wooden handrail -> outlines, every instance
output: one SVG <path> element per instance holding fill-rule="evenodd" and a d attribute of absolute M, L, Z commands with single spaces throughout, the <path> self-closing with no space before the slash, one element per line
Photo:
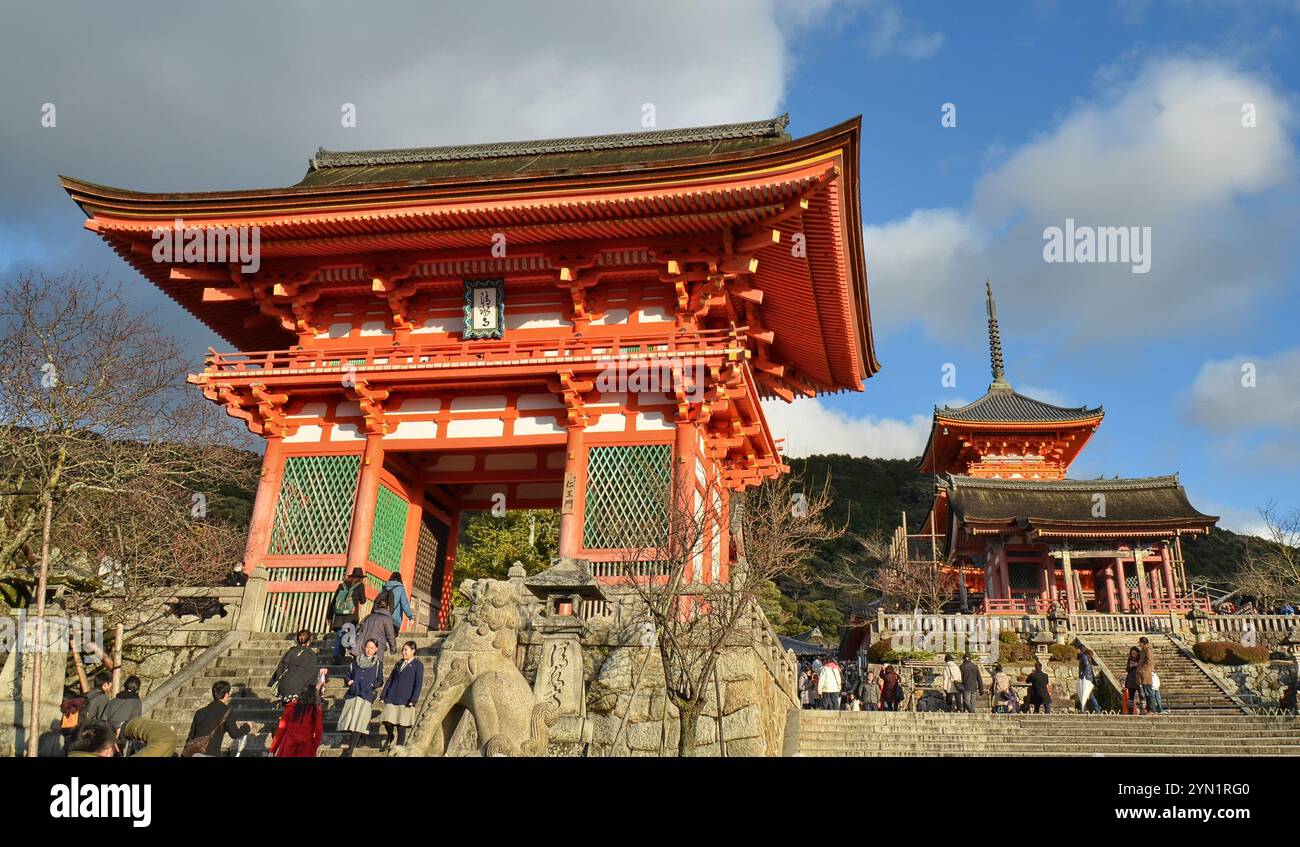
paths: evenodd
<path fill-rule="evenodd" d="M 656 352 L 665 354 L 697 351 L 731 345 L 742 346 L 733 330 L 702 330 L 687 336 L 672 336 L 661 332 L 601 336 L 444 342 L 411 345 L 289 349 L 258 351 L 209 352 L 205 359 L 204 373 L 209 375 L 269 371 L 280 369 L 342 368 L 352 365 L 362 367 L 404 364 L 472 363 L 517 359 L 546 359 L 576 355 L 616 355 L 632 347 L 640 348 L 628 356 L 653 359 Z"/>

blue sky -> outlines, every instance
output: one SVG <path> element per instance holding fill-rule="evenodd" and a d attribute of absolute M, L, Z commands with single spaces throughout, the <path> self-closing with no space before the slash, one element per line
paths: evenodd
<path fill-rule="evenodd" d="M 142 190 L 189 190 L 284 185 L 297 181 L 316 146 L 353 150 L 636 130 L 646 101 L 655 103 L 660 127 L 756 119 L 788 110 L 796 136 L 863 115 L 862 203 L 877 352 L 884 366 L 863 394 L 768 408 L 774 427 L 798 453 L 818 448 L 893 458 L 918 454 L 933 404 L 973 401 L 989 383 L 982 295 L 988 277 L 998 296 L 1009 380 L 1023 392 L 1066 405 L 1105 405 L 1107 419 L 1074 468 L 1076 477 L 1180 473 L 1195 504 L 1237 529 L 1255 527 L 1255 509 L 1272 499 L 1293 507 L 1300 460 L 1300 207 L 1297 106 L 1300 5 L 1294 2 L 900 3 L 887 0 L 739 0 L 604 4 L 567 0 L 538 8 L 486 2 L 467 7 L 400 1 L 360 20 L 349 3 L 229 3 L 220 17 L 191 18 L 168 3 L 141 3 L 130 16 L 96 3 L 54 2 L 7 10 L 0 56 L 0 272 L 77 269 L 121 280 L 141 306 L 153 308 L 199 355 L 207 345 L 225 346 L 145 285 L 81 226 L 81 215 L 58 188 L 56 173 Z M 1151 227 L 1151 271 L 1134 275 L 1126 265 L 1047 264 L 1041 232 L 1068 217 L 1086 225 Z M 356 104 L 358 125 L 344 129 L 337 118 L 342 103 Z M 57 127 L 39 123 L 44 103 L 57 106 Z M 944 103 L 956 106 L 956 127 L 940 125 Z M 939 383 L 944 364 L 956 365 L 956 387 Z M 1245 103 L 1253 109 L 1254 126 L 1241 126 Z M 1252 388 L 1241 383 L 1243 365 L 1256 377 Z"/>
<path fill-rule="evenodd" d="M 1146 5 L 1030 3 L 1000 15 L 978 4 L 901 6 L 906 24 L 893 50 L 874 50 L 871 20 L 841 16 L 814 50 L 801 50 L 787 97 L 798 135 L 852 113 L 864 114 L 862 201 L 868 236 L 868 264 L 878 353 L 884 366 L 862 396 L 839 396 L 822 405 L 845 416 L 777 412 L 794 445 L 825 444 L 830 430 L 846 445 L 875 441 L 866 453 L 902 455 L 926 427 L 930 405 L 972 401 L 988 387 L 989 371 L 982 296 L 985 277 L 994 281 L 1010 382 L 1026 393 L 1067 405 L 1104 405 L 1107 418 L 1072 470 L 1075 477 L 1180 473 L 1194 502 L 1236 529 L 1257 527 L 1255 510 L 1271 499 L 1293 506 L 1300 460 L 1300 355 L 1300 274 L 1297 267 L 1294 98 L 1299 77 L 1300 7 L 1199 3 Z M 1247 174 L 1212 155 L 1209 172 L 1183 171 L 1177 179 L 1210 184 L 1209 195 L 1181 210 L 1155 209 L 1136 194 L 1167 189 L 1162 174 L 1140 189 L 1106 171 L 1124 169 L 1128 157 L 1183 155 L 1204 140 L 1163 138 L 1154 113 L 1178 105 L 1148 92 L 1161 86 L 1191 95 L 1218 79 L 1222 88 L 1273 103 L 1270 120 L 1284 124 L 1263 151 L 1246 145 L 1226 153 L 1267 162 L 1267 173 Z M 1078 219 L 1098 225 L 1153 225 L 1153 269 L 1145 276 L 1114 268 L 1047 266 L 1040 255 L 1042 226 L 1060 222 L 1077 199 Z M 1248 228 L 1261 217 L 1277 228 L 1245 239 L 1242 260 L 1160 272 L 1168 251 L 1194 248 L 1197 226 Z M 1008 193 L 1007 163 L 1037 154 L 1034 166 L 1058 169 L 1058 203 L 1039 202 L 1030 188 L 1016 188 L 1020 202 L 998 214 L 973 212 L 980 194 Z M 989 242 L 946 264 L 898 259 L 899 239 L 940 249 L 952 217 L 959 232 L 979 221 Z M 1111 155 L 1068 157 L 1072 135 L 1120 148 Z M 1151 123 L 1107 112 L 1127 98 L 1152 109 Z M 900 226 L 920 209 L 943 217 L 929 226 Z M 1255 363 L 1258 382 L 1252 392 L 1240 385 L 1240 366 Z M 1094 111 L 1101 126 L 1094 136 L 1070 126 Z M 945 389 L 939 381 L 944 363 L 957 365 L 958 386 Z M 943 103 L 957 106 L 957 127 L 940 126 Z M 922 297 L 897 296 L 914 285 L 925 289 Z M 1097 173 L 1072 173 L 1076 168 L 1110 164 Z M 1152 288 L 1150 297 L 1126 293 Z"/>

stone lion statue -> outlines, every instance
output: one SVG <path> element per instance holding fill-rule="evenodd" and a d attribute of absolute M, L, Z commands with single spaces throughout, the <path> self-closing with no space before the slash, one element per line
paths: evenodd
<path fill-rule="evenodd" d="M 459 589 L 471 602 L 466 616 L 447 636 L 436 658 L 430 690 L 402 755 L 417 756 L 442 756 L 466 710 L 473 716 L 482 756 L 541 756 L 546 754 L 549 728 L 555 723 L 558 713 L 553 702 L 535 703 L 532 689 L 514 663 L 520 622 L 518 593 L 512 583 L 490 579 L 464 580 Z"/>

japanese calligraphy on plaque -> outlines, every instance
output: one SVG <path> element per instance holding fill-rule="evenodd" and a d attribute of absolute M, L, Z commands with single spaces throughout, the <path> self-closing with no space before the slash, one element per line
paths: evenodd
<path fill-rule="evenodd" d="M 504 280 L 496 280 L 466 280 L 464 284 L 465 300 L 464 305 L 464 324 L 463 339 L 502 338 L 504 330 Z"/>
<path fill-rule="evenodd" d="M 566 515 L 573 514 L 576 508 L 576 493 L 577 477 L 575 473 L 571 471 L 567 471 L 564 476 L 563 480 L 561 506 L 561 514 Z"/>

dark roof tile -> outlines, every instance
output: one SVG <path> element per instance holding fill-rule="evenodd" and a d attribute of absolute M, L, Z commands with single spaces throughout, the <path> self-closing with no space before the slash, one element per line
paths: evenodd
<path fill-rule="evenodd" d="M 935 407 L 935 417 L 950 420 L 981 422 L 1052 422 L 1073 421 L 1095 417 L 1104 413 L 1101 407 L 1091 409 L 1086 407 L 1069 408 L 1052 405 L 1023 395 L 1009 388 L 995 387 L 979 399 L 963 407 Z"/>
<path fill-rule="evenodd" d="M 598 167 L 634 166 L 643 163 L 702 157 L 791 141 L 786 131 L 788 115 L 767 120 L 701 127 L 542 140 L 352 152 L 318 149 L 300 186 L 358 184 L 574 170 Z"/>
<path fill-rule="evenodd" d="M 1192 507 L 1176 475 L 1133 479 L 1056 480 L 997 479 L 947 475 L 944 480 L 953 513 L 963 521 L 1015 522 L 1023 527 L 1045 523 L 1126 524 L 1148 522 L 1188 521 L 1197 525 L 1218 520 Z M 1105 494 L 1104 516 L 1094 515 L 1095 494 Z"/>

